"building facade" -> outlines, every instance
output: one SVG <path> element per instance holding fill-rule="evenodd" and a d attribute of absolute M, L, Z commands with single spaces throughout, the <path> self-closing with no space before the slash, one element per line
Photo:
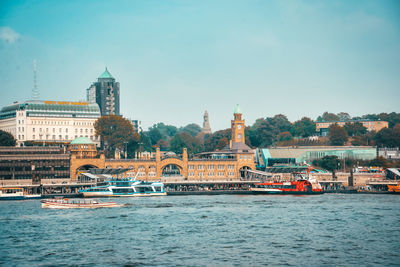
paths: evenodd
<path fill-rule="evenodd" d="M 114 77 L 110 73 L 106 67 L 106 70 L 98 77 L 98 81 L 93 83 L 87 90 L 87 101 L 90 103 L 97 103 L 100 108 L 101 115 L 120 115 L 120 86 L 119 82 L 116 82 Z"/>
<path fill-rule="evenodd" d="M 63 181 L 69 180 L 70 174 L 70 154 L 65 153 L 64 149 L 57 147 L 0 147 L 0 184 L 18 184 L 19 182 L 28 180 L 33 184 L 41 184 L 45 180 L 48 183 L 64 180 Z"/>
<path fill-rule="evenodd" d="M 90 104 L 86 102 L 54 101 L 46 101 L 32 100 L 34 101 L 17 102 L 3 108 L 0 112 L 0 129 L 8 132 L 13 135 L 17 141 L 17 145 L 20 146 L 27 142 L 38 143 L 69 143 L 77 137 L 87 137 L 97 144 L 101 141 L 95 135 L 94 123 L 100 115 L 99 107 L 96 103 Z"/>
<path fill-rule="evenodd" d="M 162 154 L 157 147 L 155 153 L 140 154 L 134 159 L 105 159 L 104 155 L 95 155 L 91 157 L 82 157 L 77 149 L 71 156 L 71 180 L 78 180 L 81 173 L 91 168 L 129 168 L 130 170 L 124 175 L 132 177 L 138 175 L 138 179 L 145 180 L 159 180 L 168 181 L 173 179 L 177 180 L 208 181 L 216 181 L 220 180 L 231 181 L 237 180 L 241 178 L 247 170 L 251 169 L 255 170 L 254 151 L 245 144 L 244 127 L 244 121 L 239 107 L 237 106 L 234 113 L 234 118 L 231 122 L 232 134 L 232 139 L 229 146 L 221 150 L 209 152 L 201 153 L 189 159 L 186 148 L 183 149 L 182 155 L 167 154 Z M 80 144 L 90 146 L 92 140 L 86 140 L 88 144 Z"/>
<path fill-rule="evenodd" d="M 305 146 L 301 147 L 273 147 L 262 149 L 258 149 L 258 162 L 262 162 L 259 167 L 269 167 L 278 164 L 301 164 L 306 163 L 311 164 L 313 160 L 322 158 L 326 156 L 336 156 L 340 159 L 345 159 L 347 158 L 363 160 L 371 160 L 377 157 L 377 148 L 370 146 Z"/>
<path fill-rule="evenodd" d="M 342 127 L 347 123 L 355 123 L 357 122 L 362 124 L 367 130 L 368 131 L 373 131 L 377 132 L 384 128 L 388 128 L 388 123 L 387 121 L 383 121 L 363 120 L 350 120 L 348 121 L 342 121 L 322 122 L 317 122 L 316 125 L 316 132 L 320 133 L 321 136 L 325 136 L 328 134 L 329 130 L 329 126 L 333 124 L 336 124 Z"/>
<path fill-rule="evenodd" d="M 390 159 L 400 159 L 400 152 L 399 148 L 379 148 L 378 151 L 378 156 L 385 157 L 383 158 Z"/>

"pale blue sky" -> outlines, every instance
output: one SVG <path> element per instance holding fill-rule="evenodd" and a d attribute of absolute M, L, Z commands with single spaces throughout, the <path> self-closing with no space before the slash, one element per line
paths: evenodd
<path fill-rule="evenodd" d="M 85 98 L 86 89 L 107 67 L 121 85 L 121 111 L 124 116 L 141 120 L 145 128 L 159 122 L 181 126 L 192 122 L 201 124 L 204 110 L 209 111 L 212 130 L 229 128 L 235 103 L 240 103 L 247 126 L 258 118 L 283 113 L 292 121 L 308 116 L 314 119 L 325 111 L 336 112 L 348 112 L 353 116 L 369 113 L 400 111 L 400 1 L 348 1 L 224 1 L 220 0 L 144 1 L 83 1 L 79 0 L 57 1 L 0 1 L 0 106 L 30 99 L 33 85 L 33 59 L 38 61 L 38 84 L 41 100 L 77 100 Z"/>

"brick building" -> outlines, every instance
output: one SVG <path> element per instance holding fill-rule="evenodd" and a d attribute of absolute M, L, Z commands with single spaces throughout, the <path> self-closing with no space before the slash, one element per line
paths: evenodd
<path fill-rule="evenodd" d="M 124 175 L 129 176 L 134 176 L 138 173 L 138 179 L 145 180 L 161 180 L 165 181 L 173 179 L 178 180 L 238 180 L 246 170 L 251 169 L 255 170 L 254 151 L 245 144 L 245 137 L 244 133 L 245 125 L 240 108 L 236 106 L 234 112 L 234 118 L 231 122 L 232 138 L 230 145 L 219 151 L 207 152 L 199 154 L 192 158 L 189 158 L 185 147 L 180 156 L 167 154 L 162 155 L 159 148 L 153 153 L 145 157 L 138 157 L 134 159 L 105 159 L 104 155 L 96 155 L 81 157 L 79 149 L 71 152 L 71 161 L 70 176 L 73 181 L 78 179 L 80 174 L 90 168 L 129 168 L 130 170 Z M 90 146 L 93 142 L 87 139 L 81 140 L 80 145 L 85 146 Z M 71 144 L 72 147 L 77 144 Z"/>

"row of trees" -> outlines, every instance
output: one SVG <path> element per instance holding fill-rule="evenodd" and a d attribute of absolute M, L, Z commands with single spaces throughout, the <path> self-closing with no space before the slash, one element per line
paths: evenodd
<path fill-rule="evenodd" d="M 370 132 L 359 122 L 346 123 L 343 127 L 334 124 L 330 126 L 328 138 L 320 138 L 316 141 L 309 141 L 312 136 L 316 135 L 316 121 L 306 117 L 294 122 L 290 122 L 285 115 L 280 114 L 270 117 L 257 119 L 253 125 L 246 127 L 245 131 L 246 139 L 246 144 L 252 147 L 267 147 L 273 145 L 357 145 L 376 145 L 380 147 L 400 147 L 400 124 L 396 124 L 400 119 L 400 114 L 394 113 L 382 113 L 377 115 L 371 114 L 361 117 L 367 119 L 388 119 L 390 128 L 385 128 L 378 132 Z M 231 128 L 217 131 L 212 134 L 203 134 L 199 125 L 192 123 L 180 128 L 162 123 L 155 124 L 146 131 L 139 133 L 134 132 L 130 122 L 119 116 L 106 116 L 99 119 L 95 126 L 97 135 L 103 136 L 104 148 L 108 156 L 112 156 L 116 149 L 122 150 L 127 149 L 128 157 L 132 157 L 135 151 L 153 151 L 157 145 L 163 150 L 169 150 L 179 154 L 185 146 L 190 154 L 221 149 L 227 146 L 231 137 Z M 317 120 L 325 121 L 332 120 L 347 120 L 356 119 L 344 112 L 336 114 L 325 112 Z M 123 133 L 113 132 L 119 127 Z"/>
<path fill-rule="evenodd" d="M 384 128 L 377 132 L 372 131 L 368 133 L 367 129 L 360 123 L 357 122 L 353 123 L 347 123 L 342 127 L 334 124 L 329 127 L 329 140 L 331 145 L 341 145 L 350 144 L 355 146 L 368 145 L 375 145 L 379 147 L 400 147 L 400 122 L 391 128 Z"/>
<path fill-rule="evenodd" d="M 316 141 L 312 138 L 316 133 L 316 121 L 306 117 L 294 122 L 290 122 L 285 115 L 280 114 L 270 117 L 257 119 L 254 124 L 245 128 L 246 144 L 252 147 L 267 147 L 273 145 L 343 145 L 347 144 L 356 145 L 376 145 L 380 147 L 400 147 L 400 113 L 391 113 L 370 114 L 360 117 L 360 119 L 385 120 L 389 122 L 389 128 L 385 128 L 378 132 L 370 132 L 359 122 L 346 123 L 343 128 L 335 124 L 330 126 L 330 133 L 328 138 L 320 138 Z M 170 150 L 180 154 L 185 146 L 190 154 L 221 149 L 228 145 L 231 138 L 231 128 L 217 131 L 212 134 L 203 134 L 199 125 L 192 123 L 180 128 L 162 123 L 155 124 L 146 131 L 139 133 L 135 131 L 129 121 L 120 116 L 111 115 L 99 118 L 95 124 L 96 135 L 102 137 L 102 146 L 108 157 L 113 157 L 116 151 L 127 151 L 128 157 L 133 157 L 135 151 L 153 151 L 157 145 L 163 150 Z M 318 121 L 355 120 L 349 114 L 341 112 L 337 114 L 326 112 L 317 118 Z M 15 145 L 15 139 L 8 133 L 0 131 L 0 145 Z"/>

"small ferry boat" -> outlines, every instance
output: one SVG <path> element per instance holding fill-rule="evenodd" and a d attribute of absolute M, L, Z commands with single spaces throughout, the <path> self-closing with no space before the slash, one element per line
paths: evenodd
<path fill-rule="evenodd" d="M 396 184 L 398 185 L 387 185 L 388 189 L 389 192 L 396 193 L 400 193 L 400 184 Z"/>
<path fill-rule="evenodd" d="M 42 200 L 42 208 L 53 209 L 64 209 L 85 208 L 103 208 L 120 207 L 125 205 L 123 204 L 119 204 L 115 202 L 105 202 L 103 203 L 96 200 L 80 199 L 50 199 L 46 200 Z"/>
<path fill-rule="evenodd" d="M 124 197 L 131 196 L 129 197 L 144 196 L 163 196 L 167 194 L 164 188 L 164 184 L 160 182 L 146 182 L 137 180 L 125 179 L 112 179 L 107 181 L 107 185 L 101 186 L 95 186 L 84 190 L 80 190 L 79 193 L 82 193 L 84 197 Z"/>
<path fill-rule="evenodd" d="M 16 188 L 0 188 L 0 200 L 19 200 L 32 199 L 36 199 L 41 198 L 41 195 L 39 194 L 35 195 L 26 193 L 23 188 L 19 188 L 15 187 Z"/>
<path fill-rule="evenodd" d="M 279 182 L 267 182 L 259 183 L 255 184 L 255 187 L 249 189 L 251 191 L 258 194 L 322 194 L 323 190 L 321 186 L 317 183 L 312 183 L 307 180 L 297 180 L 299 181 Z"/>

